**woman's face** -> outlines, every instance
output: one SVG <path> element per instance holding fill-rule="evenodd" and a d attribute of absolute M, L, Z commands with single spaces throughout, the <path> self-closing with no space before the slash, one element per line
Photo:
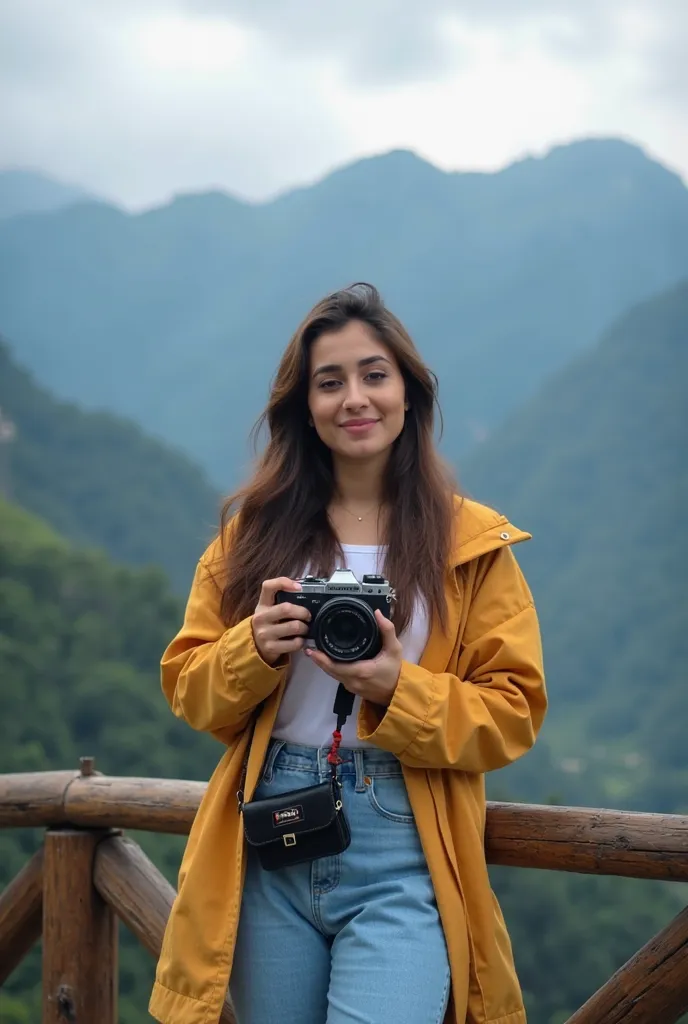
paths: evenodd
<path fill-rule="evenodd" d="M 403 377 L 393 353 L 364 322 L 351 320 L 343 329 L 320 335 L 310 348 L 309 410 L 313 425 L 319 436 L 336 457 L 348 460 L 367 460 L 376 458 L 389 450 L 403 429 L 405 414 L 405 389 Z"/>

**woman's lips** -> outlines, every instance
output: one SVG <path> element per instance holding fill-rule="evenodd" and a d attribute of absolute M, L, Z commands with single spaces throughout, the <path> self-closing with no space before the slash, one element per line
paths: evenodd
<path fill-rule="evenodd" d="M 342 427 L 349 433 L 355 436 L 367 433 L 377 424 L 378 420 L 372 419 L 352 420 L 342 424 Z"/>

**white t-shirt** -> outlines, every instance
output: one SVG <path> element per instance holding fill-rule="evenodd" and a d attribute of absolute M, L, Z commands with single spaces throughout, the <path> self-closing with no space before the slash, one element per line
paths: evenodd
<path fill-rule="evenodd" d="M 318 667 L 302 651 L 292 655 L 290 673 L 273 731 L 273 737 L 288 742 L 315 747 L 320 747 L 329 744 L 336 721 L 333 712 L 333 705 L 338 683 Z M 418 663 L 427 642 L 429 631 L 429 619 L 423 602 L 418 601 L 409 626 L 399 638 L 402 644 L 404 661 Z M 363 575 L 383 572 L 385 548 L 380 546 L 344 544 L 342 548 L 346 561 L 344 568 L 350 569 L 360 581 Z M 352 713 L 347 720 L 342 731 L 342 748 L 374 746 L 357 738 L 356 727 L 360 698 L 356 697 Z"/>

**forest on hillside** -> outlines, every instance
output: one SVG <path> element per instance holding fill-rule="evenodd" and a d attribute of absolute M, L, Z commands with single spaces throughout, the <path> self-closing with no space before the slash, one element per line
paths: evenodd
<path fill-rule="evenodd" d="M 495 505 L 533 533 L 533 540 L 518 551 L 536 600 L 542 627 L 551 703 L 545 735 L 548 747 L 576 767 L 578 789 L 585 804 L 688 813 L 688 765 L 685 754 L 685 700 L 688 657 L 688 544 L 681 519 L 688 500 L 688 406 L 685 399 L 688 376 L 688 281 L 634 308 L 617 320 L 595 345 L 552 379 L 535 399 L 515 415 L 467 461 L 461 478 L 473 494 Z"/>
<path fill-rule="evenodd" d="M 118 561 L 133 565 L 156 565 L 165 570 L 179 594 L 186 592 L 200 550 L 215 530 L 220 500 L 203 473 L 190 459 L 167 444 L 147 436 L 140 427 L 108 412 L 86 412 L 73 403 L 57 400 L 17 363 L 9 345 L 0 338 L 0 412 L 14 427 L 15 439 L 11 446 L 0 446 L 0 491 L 34 514 L 45 517 L 64 537 L 84 545 L 102 548 Z"/>

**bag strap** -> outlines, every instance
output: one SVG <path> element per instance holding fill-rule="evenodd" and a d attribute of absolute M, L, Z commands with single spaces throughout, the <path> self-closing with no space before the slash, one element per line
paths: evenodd
<path fill-rule="evenodd" d="M 336 779 L 338 765 L 343 762 L 339 755 L 339 749 L 342 739 L 341 731 L 345 723 L 352 712 L 355 698 L 353 693 L 349 692 L 340 682 L 336 692 L 333 708 L 333 713 L 336 717 L 336 725 L 332 735 L 333 741 L 327 759 L 331 769 L 332 780 Z M 249 740 L 244 757 L 237 796 L 239 813 L 243 810 L 244 798 L 244 789 L 246 781 L 248 762 L 257 720 L 262 704 L 260 704 L 253 715 Z"/>

